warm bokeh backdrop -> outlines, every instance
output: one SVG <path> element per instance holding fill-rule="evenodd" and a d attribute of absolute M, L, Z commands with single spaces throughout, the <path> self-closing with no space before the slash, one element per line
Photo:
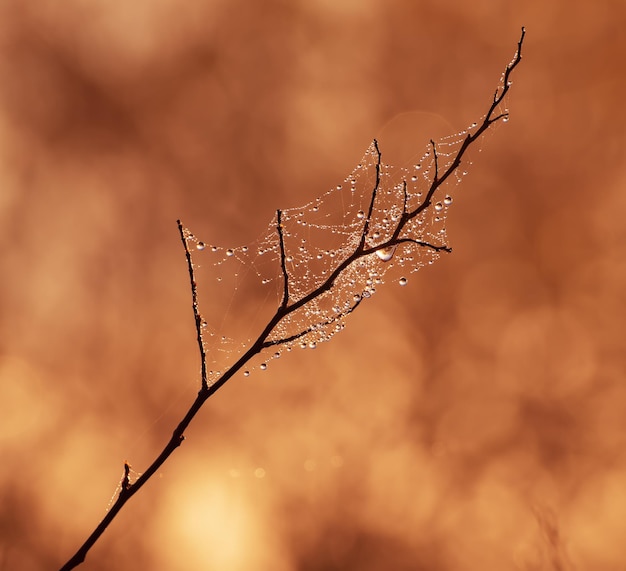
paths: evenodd
<path fill-rule="evenodd" d="M 511 121 L 488 136 L 451 210 L 448 225 L 454 254 L 413 276 L 406 288 L 388 285 L 350 319 L 346 332 L 315 350 L 286 355 L 262 375 L 237 376 L 208 403 L 163 471 L 132 500 L 88 556 L 84 570 L 227 571 L 417 570 L 442 571 L 618 570 L 626 567 L 626 402 L 624 334 L 626 311 L 626 107 L 626 4 L 621 0 L 474 0 L 202 0 L 25 2 L 2 0 L 0 12 L 0 570 L 56 569 L 70 556 L 103 515 L 127 460 L 140 473 L 158 452 L 198 389 L 198 366 L 185 263 L 175 224 L 176 218 L 213 243 L 239 244 L 256 238 L 278 207 L 297 207 L 344 179 L 373 137 L 411 120 L 417 128 L 463 128 L 484 113 L 505 64 L 512 58 L 522 24 L 528 29 L 525 57 L 516 74 L 510 101 Z"/>

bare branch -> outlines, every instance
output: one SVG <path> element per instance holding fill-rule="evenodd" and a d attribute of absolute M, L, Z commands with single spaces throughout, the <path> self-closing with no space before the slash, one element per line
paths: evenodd
<path fill-rule="evenodd" d="M 503 75 L 502 85 L 496 92 L 489 108 L 481 123 L 473 133 L 468 133 L 459 148 L 453 160 L 443 173 L 439 173 L 439 164 L 436 145 L 431 141 L 434 156 L 435 172 L 424 201 L 411 211 L 407 210 L 408 197 L 405 180 L 403 186 L 403 210 L 396 228 L 388 242 L 366 249 L 366 242 L 374 210 L 381 179 L 381 154 L 376 139 L 373 143 L 376 156 L 376 177 L 365 222 L 361 232 L 360 242 L 353 253 L 336 266 L 324 282 L 289 306 L 289 276 L 286 266 L 286 251 L 282 223 L 282 212 L 277 210 L 277 230 L 279 238 L 281 271 L 283 278 L 283 293 L 281 302 L 276 311 L 257 338 L 237 361 L 209 386 L 207 376 L 205 350 L 202 329 L 203 322 L 198 309 L 197 289 L 191 255 L 188 245 L 189 234 L 178 220 L 178 228 L 185 252 L 192 294 L 192 305 L 202 366 L 201 373 L 201 387 L 186 414 L 174 430 L 169 441 L 143 474 L 131 484 L 130 477 L 130 464 L 125 462 L 120 494 L 107 513 L 84 543 L 60 570 L 69 571 L 82 563 L 90 550 L 129 499 L 142 488 L 185 439 L 184 432 L 205 402 L 257 354 L 267 347 L 288 343 L 338 321 L 356 309 L 361 303 L 363 296 L 355 297 L 354 303 L 337 315 L 312 325 L 296 334 L 273 341 L 267 341 L 279 324 L 289 315 L 330 291 L 337 280 L 347 268 L 357 261 L 382 249 L 408 243 L 438 251 L 452 251 L 447 245 L 436 245 L 408 236 L 400 235 L 409 222 L 430 206 L 433 195 L 460 165 L 468 148 L 496 121 L 508 117 L 508 113 L 495 114 L 498 107 L 503 101 L 510 87 L 510 76 L 521 60 L 522 48 L 525 32 L 523 28 L 514 59 L 507 66 Z"/>

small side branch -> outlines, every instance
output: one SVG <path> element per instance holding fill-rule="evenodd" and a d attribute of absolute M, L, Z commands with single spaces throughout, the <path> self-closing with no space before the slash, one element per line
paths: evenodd
<path fill-rule="evenodd" d="M 277 232 L 279 237 L 280 257 L 280 262 L 283 279 L 283 295 L 280 307 L 282 309 L 286 308 L 289 300 L 289 275 L 286 266 L 286 254 L 282 222 L 282 212 L 279 208 L 277 211 Z"/>
<path fill-rule="evenodd" d="M 434 166 L 435 170 L 433 178 L 433 185 L 437 185 L 439 178 L 438 156 L 435 142 L 431 138 L 430 143 L 431 143 L 434 160 Z"/>
<path fill-rule="evenodd" d="M 131 485 L 130 480 L 130 468 L 131 470 L 130 464 L 126 461 L 124 464 L 124 475 L 122 479 L 121 486 L 121 491 L 125 491 L 129 489 Z"/>
<path fill-rule="evenodd" d="M 502 81 L 502 88 L 498 87 L 495 92 L 493 102 L 487 114 L 486 119 L 490 124 L 504 118 L 508 118 L 508 112 L 502 113 L 496 116 L 492 116 L 495 110 L 500 104 L 502 102 L 511 86 L 510 77 L 511 74 L 515 68 L 520 62 L 522 58 L 522 48 L 525 35 L 525 28 L 522 26 L 522 32 L 518 44 L 516 53 L 512 61 L 506 66 Z"/>
<path fill-rule="evenodd" d="M 180 236 L 184 247 L 187 262 L 192 298 L 192 305 L 196 329 L 197 341 L 199 347 L 201 362 L 201 382 L 202 390 L 208 390 L 207 369 L 207 364 L 206 354 L 203 336 L 203 321 L 199 311 L 197 291 L 197 286 L 195 278 L 193 263 L 187 241 L 189 237 L 188 233 L 184 228 L 180 220 L 177 221 Z"/>
<path fill-rule="evenodd" d="M 407 184 L 406 180 L 403 180 L 403 201 L 402 214 L 402 218 L 406 217 L 407 212 L 408 196 L 407 188 Z"/>
<path fill-rule="evenodd" d="M 428 248 L 432 250 L 437 252 L 444 251 L 448 253 L 452 253 L 452 248 L 446 245 L 435 245 L 428 242 L 410 238 L 403 238 L 395 240 L 395 244 L 399 244 L 406 243 L 414 244 L 420 247 Z"/>
<path fill-rule="evenodd" d="M 420 247 L 427 248 L 437 252 L 443 251 L 451 253 L 453 249 L 446 245 L 437 245 L 424 241 L 407 237 L 404 238 L 394 238 L 376 246 L 368 249 L 363 252 L 363 255 L 369 255 L 378 251 L 393 248 L 398 245 L 406 243 L 414 244 Z"/>
<path fill-rule="evenodd" d="M 299 332 L 286 337 L 272 340 L 264 341 L 262 345 L 265 348 L 286 344 L 297 340 L 316 330 L 322 329 L 327 326 L 337 322 L 345 318 L 359 306 L 363 299 L 363 297 L 359 295 L 355 302 L 346 309 L 337 315 L 325 321 L 311 325 L 311 326 Z"/>
<path fill-rule="evenodd" d="M 372 192 L 369 206 L 362 232 L 361 240 L 358 249 L 362 249 L 364 247 L 365 241 L 369 231 L 369 227 L 371 220 L 380 183 L 381 171 L 381 153 L 378 145 L 378 141 L 374 139 L 372 144 L 376 153 L 375 174 L 375 183 Z"/>

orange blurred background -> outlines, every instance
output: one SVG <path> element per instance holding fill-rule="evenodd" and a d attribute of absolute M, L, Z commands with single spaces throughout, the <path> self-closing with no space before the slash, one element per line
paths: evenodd
<path fill-rule="evenodd" d="M 523 62 L 515 72 L 509 105 L 512 120 L 487 136 L 447 220 L 453 254 L 413 276 L 405 289 L 389 284 L 350 318 L 346 332 L 315 350 L 288 354 L 261 375 L 236 376 L 209 402 L 188 430 L 186 442 L 128 505 L 89 554 L 82 570 L 243 570 L 617 570 L 626 567 L 623 539 L 626 533 L 626 404 L 624 334 L 626 302 L 625 185 L 626 4 L 618 0 L 491 1 L 435 0 L 175 1 L 26 3 L 6 0 L 0 6 L 0 449 L 0 569 L 28 571 L 60 568 L 102 518 L 121 478 L 125 459 L 140 474 L 161 449 L 198 390 L 198 362 L 185 261 L 176 227 L 177 218 L 208 241 L 237 245 L 257 238 L 277 208 L 299 206 L 344 180 L 373 138 L 407 114 L 426 129 L 439 123 L 459 131 L 485 113 L 504 67 L 513 56 L 522 24 L 528 29 Z"/>

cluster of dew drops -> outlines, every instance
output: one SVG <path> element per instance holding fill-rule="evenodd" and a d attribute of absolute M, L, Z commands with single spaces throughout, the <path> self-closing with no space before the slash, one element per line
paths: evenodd
<path fill-rule="evenodd" d="M 365 220 L 368 196 L 358 196 L 357 180 L 366 170 L 365 162 L 374 158 L 374 147 L 370 146 L 366 152 L 364 159 L 344 182 L 304 206 L 282 211 L 285 237 L 293 238 L 286 224 L 290 223 L 302 228 L 306 227 L 321 231 L 327 231 L 344 237 L 344 242 L 339 248 L 314 251 L 310 251 L 304 237 L 293 251 L 286 250 L 285 260 L 292 269 L 305 264 L 313 256 L 318 260 L 325 258 L 333 258 L 338 261 L 351 252 L 360 239 L 360 230 Z M 255 256 L 273 252 L 276 260 L 280 259 L 280 245 L 276 232 L 276 220 L 270 223 L 264 236 L 260 240 L 256 249 L 245 246 L 234 248 L 223 248 L 200 241 L 189 235 L 195 242 L 195 248 L 200 251 L 206 250 L 222 255 L 213 265 L 218 266 L 233 258 L 238 258 L 241 263 L 251 263 Z M 411 185 L 412 190 L 410 194 L 413 199 L 419 199 L 422 195 L 419 184 L 428 183 L 433 171 L 432 153 L 428 149 L 419 161 L 410 168 L 403 167 L 396 170 L 394 176 L 401 175 L 406 183 Z M 295 346 L 305 349 L 315 349 L 319 341 L 327 341 L 345 326 L 344 321 L 338 321 L 335 327 L 312 339 L 310 335 L 304 335 L 301 340 L 286 342 L 268 358 L 255 367 L 245 370 L 242 375 L 248 377 L 254 369 L 267 370 L 271 360 L 281 358 L 281 350 L 291 351 Z M 441 173 L 454 159 L 456 150 L 469 131 L 478 125 L 474 122 L 468 129 L 439 140 L 437 144 L 437 156 Z M 343 221 L 326 223 L 324 217 L 307 219 L 307 214 L 323 214 L 324 202 L 342 192 L 342 200 L 346 197 L 346 189 L 349 198 L 344 206 Z M 315 287 L 332 271 L 332 267 L 320 271 L 320 277 L 307 273 L 290 283 L 292 297 L 302 296 Z M 446 193 L 444 198 L 432 205 L 434 223 L 444 223 L 438 232 L 445 238 L 445 222 L 447 208 L 453 203 L 453 197 Z M 363 297 L 368 297 L 375 292 L 375 285 L 382 283 L 382 273 L 372 272 L 366 281 L 365 288 L 354 295 L 354 302 Z M 396 247 L 376 249 L 375 255 L 380 261 L 387 262 L 394 258 Z M 416 271 L 422 266 L 409 255 L 396 260 L 401 268 L 410 262 L 411 272 Z M 372 225 L 370 239 L 377 239 L 386 229 Z M 280 274 L 271 278 L 257 273 L 263 285 L 280 278 Z M 457 169 L 454 173 L 458 185 L 467 171 Z M 348 315 L 349 311 L 336 305 L 332 308 L 336 313 Z M 399 286 L 406 286 L 409 281 L 405 275 L 396 280 Z M 382 163 L 383 175 L 391 173 L 393 169 Z M 432 265 L 439 255 L 433 255 L 427 263 Z M 396 192 L 402 187 L 397 184 L 389 193 Z M 388 216 L 384 216 L 383 226 L 389 223 Z M 348 284 L 356 285 L 356 280 L 348 280 Z M 423 224 L 425 220 L 419 219 L 414 224 Z M 219 376 L 220 371 L 211 371 L 215 376 Z M 397 219 L 397 211 L 392 218 Z M 348 189 L 343 188 L 347 182 Z"/>

